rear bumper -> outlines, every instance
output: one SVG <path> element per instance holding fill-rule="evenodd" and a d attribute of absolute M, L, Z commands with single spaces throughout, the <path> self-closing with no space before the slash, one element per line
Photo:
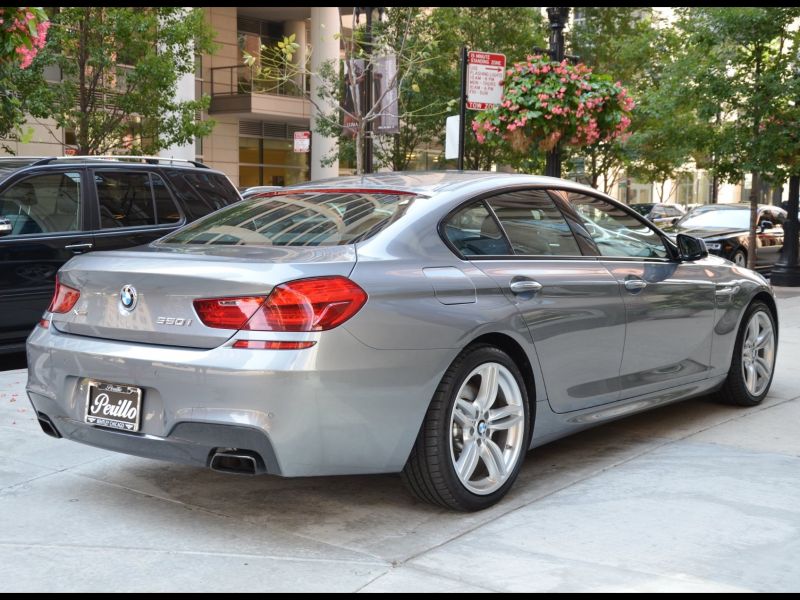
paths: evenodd
<path fill-rule="evenodd" d="M 311 349 L 296 351 L 243 350 L 226 347 L 201 350 L 112 341 L 76 336 L 37 327 L 28 339 L 28 395 L 37 413 L 46 415 L 64 438 L 119 452 L 207 467 L 213 450 L 238 449 L 254 452 L 262 458 L 264 471 L 282 476 L 298 476 L 398 472 L 404 465 L 441 375 L 455 356 L 455 350 L 398 351 L 370 349 L 341 328 L 321 334 L 318 344 Z M 90 379 L 137 386 L 143 390 L 141 430 L 136 434 L 95 427 L 84 422 L 87 384 Z"/>

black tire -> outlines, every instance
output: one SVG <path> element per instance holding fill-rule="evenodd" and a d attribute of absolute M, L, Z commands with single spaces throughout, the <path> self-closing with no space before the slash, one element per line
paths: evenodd
<path fill-rule="evenodd" d="M 717 398 L 722 402 L 738 406 L 749 407 L 755 406 L 761 403 L 768 393 L 774 376 L 774 363 L 777 352 L 774 353 L 772 367 L 769 382 L 763 392 L 757 396 L 753 395 L 747 388 L 742 367 L 743 355 L 742 349 L 748 324 L 754 315 L 759 312 L 764 313 L 770 321 L 774 334 L 775 347 L 777 351 L 777 329 L 774 317 L 770 309 L 763 301 L 757 300 L 750 304 L 743 317 L 737 336 L 730 368 L 727 378 L 717 393 Z"/>
<path fill-rule="evenodd" d="M 409 491 L 420 500 L 460 511 L 475 511 L 487 508 L 498 502 L 509 490 L 517 477 L 530 443 L 531 427 L 531 411 L 523 377 L 515 362 L 504 352 L 496 347 L 485 344 L 478 344 L 467 348 L 457 357 L 445 373 L 433 397 L 414 446 L 402 473 L 402 478 Z M 460 481 L 451 459 L 450 448 L 451 437 L 450 420 L 456 396 L 465 380 L 479 365 L 490 362 L 499 363 L 510 371 L 521 391 L 524 425 L 523 446 L 505 483 L 493 493 L 482 495 L 471 492 Z"/>
<path fill-rule="evenodd" d="M 731 261 L 738 265 L 747 267 L 747 252 L 743 248 L 739 248 L 731 255 Z"/>

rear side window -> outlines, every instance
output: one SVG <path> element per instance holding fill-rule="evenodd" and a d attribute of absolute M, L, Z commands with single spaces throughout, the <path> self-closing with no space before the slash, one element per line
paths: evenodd
<path fill-rule="evenodd" d="M 328 246 L 350 244 L 368 239 L 402 217 L 415 199 L 413 194 L 361 191 L 347 192 L 301 192 L 249 199 L 224 209 L 198 222 L 188 226 L 162 239 L 160 243 L 175 244 L 285 246 Z"/>
<path fill-rule="evenodd" d="M 119 172 L 95 171 L 95 180 L 100 212 L 100 229 L 147 226 L 156 224 L 156 218 L 150 181 L 149 173 L 143 172 Z"/>
<path fill-rule="evenodd" d="M 95 178 L 100 214 L 100 229 L 112 229 L 122 227 L 138 227 L 176 223 L 181 220 L 181 215 L 163 179 L 155 173 L 143 172 L 129 172 L 95 171 Z"/>
<path fill-rule="evenodd" d="M 22 235 L 78 231 L 81 226 L 81 174 L 77 172 L 57 172 L 30 176 L 13 184 L 0 195 L 0 217 L 10 229 L 4 235 Z"/>
<path fill-rule="evenodd" d="M 489 204 L 495 213 L 511 243 L 515 254 L 520 255 L 547 256 L 582 256 L 579 247 L 566 221 L 547 192 L 543 190 L 528 190 L 516 192 L 510 192 L 488 199 Z"/>
<path fill-rule="evenodd" d="M 159 175 L 151 174 L 151 181 L 156 211 L 157 220 L 158 224 L 165 224 L 176 223 L 181 220 L 181 215 L 164 181 Z"/>
<path fill-rule="evenodd" d="M 495 218 L 491 215 L 483 203 L 477 203 L 466 207 L 453 214 L 446 222 L 444 228 L 445 236 L 457 251 L 464 256 L 490 256 L 509 255 L 513 253 Z"/>
<path fill-rule="evenodd" d="M 192 221 L 241 200 L 240 196 L 228 179 L 219 173 L 194 172 L 172 171 L 167 173 L 168 179 L 184 210 Z"/>

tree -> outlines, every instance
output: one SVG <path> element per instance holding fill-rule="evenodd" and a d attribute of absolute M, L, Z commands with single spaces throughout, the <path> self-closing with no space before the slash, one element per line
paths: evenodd
<path fill-rule="evenodd" d="M 675 91 L 682 86 L 686 74 L 674 67 L 675 57 L 680 54 L 680 39 L 673 28 L 660 28 L 653 39 L 651 61 L 645 68 L 638 84 L 639 94 L 631 135 L 622 147 L 626 173 L 640 180 L 659 184 L 663 202 L 666 182 L 684 172 L 693 157 L 708 139 L 706 127 L 695 119 L 691 101 Z"/>
<path fill-rule="evenodd" d="M 29 70 L 16 75 L 20 92 L 28 99 L 26 108 L 36 118 L 53 118 L 59 129 L 74 131 L 79 154 L 103 154 L 123 148 L 133 152 L 153 153 L 175 144 L 184 144 L 210 133 L 214 121 L 196 122 L 194 114 L 208 106 L 209 98 L 177 102 L 174 97 L 179 78 L 195 71 L 195 55 L 213 50 L 213 33 L 205 22 L 202 10 L 176 7 L 62 7 L 53 15 L 50 42 L 38 55 Z M 61 70 L 60 82 L 45 82 L 43 68 L 54 65 Z"/>
<path fill-rule="evenodd" d="M 656 18 L 649 7 L 582 7 L 581 19 L 576 19 L 567 35 L 567 40 L 571 53 L 578 56 L 582 62 L 598 73 L 606 74 L 616 81 L 622 82 L 639 104 L 641 99 L 646 97 L 652 85 L 652 72 L 657 63 L 656 59 L 658 30 Z M 583 157 L 589 184 L 593 187 L 597 187 L 602 176 L 604 192 L 609 192 L 628 160 L 627 144 L 622 138 L 610 140 L 601 140 L 580 150 L 571 152 L 571 158 Z M 637 107 L 632 117 L 631 133 L 635 136 L 637 132 L 651 132 L 661 125 L 651 119 L 640 118 L 641 111 Z"/>
<path fill-rule="evenodd" d="M 50 24 L 44 11 L 37 7 L 0 7 L 0 138 L 6 137 L 24 122 L 25 116 L 22 100 L 12 80 L 15 71 L 28 68 L 38 52 L 45 45 Z"/>
<path fill-rule="evenodd" d="M 753 177 L 750 196 L 751 212 L 748 265 L 753 268 L 755 260 L 757 207 L 761 182 L 781 182 L 796 166 L 797 140 L 791 136 L 798 129 L 797 100 L 800 96 L 800 84 L 796 73 L 800 35 L 794 24 L 800 17 L 800 8 L 793 7 L 749 8 L 692 8 L 680 10 L 677 26 L 681 36 L 681 53 L 674 66 L 679 76 L 675 93 L 691 104 L 699 127 L 705 131 L 705 143 L 697 148 L 713 155 L 715 159 L 710 169 L 725 181 L 741 182 L 748 173 Z"/>
<path fill-rule="evenodd" d="M 325 136 L 338 137 L 340 141 L 335 156 L 325 158 L 331 160 L 354 153 L 356 161 L 356 173 L 364 173 L 363 152 L 369 126 L 374 130 L 379 121 L 387 117 L 408 118 L 408 114 L 391 115 L 394 108 L 389 99 L 402 91 L 419 89 L 413 80 L 418 73 L 424 72 L 431 55 L 432 43 L 429 37 L 420 34 L 419 21 L 425 17 L 417 7 L 389 8 L 387 24 L 374 24 L 369 41 L 354 14 L 350 34 L 342 37 L 344 56 L 342 61 L 330 60 L 323 62 L 318 71 L 313 71 L 305 64 L 291 60 L 299 48 L 292 34 L 273 46 L 262 45 L 259 56 L 245 55 L 245 63 L 256 68 L 255 78 L 261 82 L 263 91 L 269 92 L 272 87 L 295 86 L 296 92 L 307 97 L 318 111 L 314 129 Z M 364 93 L 365 73 L 369 69 L 374 72 L 379 63 L 394 59 L 396 66 L 393 73 L 386 81 L 382 81 L 380 90 L 370 106 L 366 106 Z M 297 82 L 311 77 L 315 82 L 317 93 L 306 95 L 304 89 L 297 88 Z"/>
<path fill-rule="evenodd" d="M 546 39 L 546 27 L 541 13 L 531 8 L 515 7 L 470 7 L 456 8 L 444 7 L 433 10 L 431 17 L 431 25 L 438 41 L 438 57 L 431 65 L 431 74 L 421 87 L 425 101 L 441 110 L 456 114 L 458 110 L 458 91 L 460 87 L 460 49 L 465 45 L 469 50 L 504 53 L 509 63 L 521 59 L 531 53 L 534 47 L 542 46 Z M 505 165 L 523 172 L 534 172 L 542 169 L 544 162 L 544 154 L 536 149 L 529 152 L 520 152 L 496 140 L 486 140 L 483 144 L 479 142 L 468 127 L 465 142 L 465 166 L 469 169 L 490 170 L 494 164 Z M 444 142 L 444 118 L 437 114 L 416 125 L 435 133 L 436 138 Z M 467 111 L 468 123 L 477 113 Z"/>

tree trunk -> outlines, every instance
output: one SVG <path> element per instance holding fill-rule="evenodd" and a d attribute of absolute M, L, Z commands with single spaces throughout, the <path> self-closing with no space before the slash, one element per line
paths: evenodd
<path fill-rule="evenodd" d="M 356 175 L 363 175 L 364 171 L 363 153 L 364 147 L 364 125 L 363 121 L 359 121 L 356 133 Z"/>
<path fill-rule="evenodd" d="M 84 17 L 81 21 L 80 26 L 78 56 L 78 98 L 80 111 L 77 123 L 76 139 L 78 146 L 78 155 L 87 155 L 91 153 L 89 146 L 89 92 L 87 88 L 88 48 L 88 33 L 90 9 L 86 8 Z"/>
<path fill-rule="evenodd" d="M 748 246 L 747 265 L 749 269 L 754 269 L 756 264 L 757 240 L 757 219 L 759 196 L 760 178 L 758 173 L 752 172 L 752 184 L 750 194 L 751 215 L 750 218 L 750 229 L 748 241 Z"/>

